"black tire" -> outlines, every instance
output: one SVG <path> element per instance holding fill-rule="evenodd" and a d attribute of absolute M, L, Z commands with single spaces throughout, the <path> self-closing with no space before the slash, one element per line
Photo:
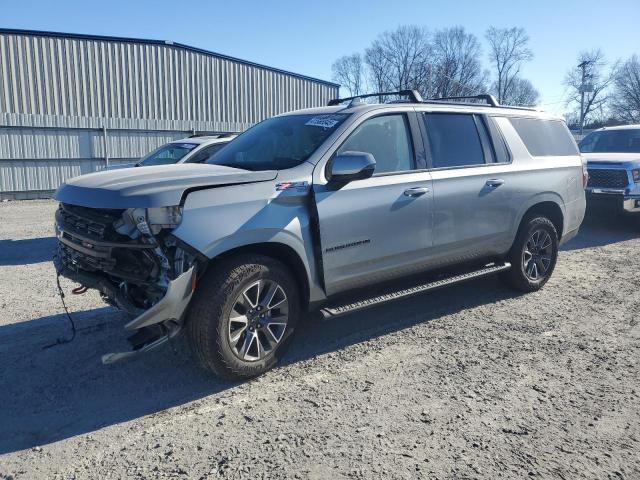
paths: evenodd
<path fill-rule="evenodd" d="M 258 376 L 274 367 L 281 358 L 290 342 L 300 315 L 301 309 L 300 295 L 294 277 L 286 266 L 274 259 L 260 255 L 242 255 L 223 262 L 210 269 L 200 281 L 190 307 L 187 319 L 187 330 L 192 348 L 197 358 L 205 368 L 226 379 L 244 379 Z M 230 325 L 230 316 L 239 298 L 247 287 L 260 280 L 274 282 L 281 287 L 285 294 L 288 304 L 288 319 L 279 343 L 264 358 L 248 361 L 240 358 L 232 345 Z M 248 329 L 243 335 L 249 335 Z"/>
<path fill-rule="evenodd" d="M 547 217 L 536 215 L 523 219 L 514 243 L 506 259 L 512 265 L 511 269 L 500 274 L 500 279 L 509 286 L 519 291 L 528 292 L 536 291 L 543 287 L 551 276 L 556 265 L 558 253 L 558 235 L 554 225 Z M 525 254 L 532 238 L 538 232 L 545 232 L 549 235 L 550 245 L 542 254 L 536 256 L 537 261 L 532 258 L 527 264 Z M 534 268 L 538 273 L 538 265 L 546 266 L 542 259 L 548 250 L 550 261 L 543 273 L 534 278 L 532 273 L 528 272 L 531 266 L 531 260 L 535 263 Z"/>

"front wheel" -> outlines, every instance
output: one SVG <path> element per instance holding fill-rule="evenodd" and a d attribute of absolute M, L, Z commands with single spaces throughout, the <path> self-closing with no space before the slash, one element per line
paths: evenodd
<path fill-rule="evenodd" d="M 558 235 L 554 225 L 549 219 L 543 216 L 535 216 L 524 221 L 519 230 L 516 239 L 508 256 L 508 260 L 512 264 L 512 268 L 499 276 L 507 285 L 520 291 L 531 292 L 540 289 L 549 279 L 555 267 L 558 254 Z"/>
<path fill-rule="evenodd" d="M 221 377 L 231 379 L 243 379 L 260 375 L 275 366 L 284 352 L 295 329 L 300 313 L 300 300 L 297 285 L 288 269 L 281 263 L 271 258 L 259 255 L 238 257 L 214 267 L 203 278 L 193 300 L 187 320 L 188 330 L 192 348 L 203 366 Z"/>

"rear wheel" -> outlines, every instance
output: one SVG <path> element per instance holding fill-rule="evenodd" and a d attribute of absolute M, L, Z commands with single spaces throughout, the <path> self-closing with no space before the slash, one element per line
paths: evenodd
<path fill-rule="evenodd" d="M 508 261 L 512 264 L 512 268 L 499 276 L 508 285 L 520 291 L 529 292 L 538 290 L 547 282 L 554 270 L 558 254 L 558 235 L 554 225 L 549 219 L 543 216 L 535 216 L 524 220 L 520 228 L 513 246 L 508 256 Z"/>
<path fill-rule="evenodd" d="M 253 255 L 239 257 L 221 264 L 208 272 L 202 280 L 191 305 L 187 322 L 191 344 L 196 355 L 204 366 L 219 376 L 231 379 L 250 378 L 261 374 L 276 365 L 284 352 L 295 329 L 300 313 L 300 298 L 294 277 L 284 265 L 269 257 Z"/>

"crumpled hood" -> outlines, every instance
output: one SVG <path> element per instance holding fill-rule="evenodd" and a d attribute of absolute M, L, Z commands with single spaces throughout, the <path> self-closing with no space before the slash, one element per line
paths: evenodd
<path fill-rule="evenodd" d="M 589 164 L 597 164 L 618 165 L 625 168 L 634 166 L 637 168 L 640 164 L 640 153 L 581 153 L 582 157 L 586 159 Z"/>
<path fill-rule="evenodd" d="M 178 164 L 173 165 L 132 168 L 106 171 L 84 175 L 70 179 L 59 187 L 55 194 L 55 199 L 61 202 L 93 208 L 122 209 L 129 208 L 144 208 L 179 205 L 185 190 L 196 189 L 226 185 L 266 181 L 275 179 L 278 171 L 260 171 L 256 172 L 216 165 L 200 164 Z"/>

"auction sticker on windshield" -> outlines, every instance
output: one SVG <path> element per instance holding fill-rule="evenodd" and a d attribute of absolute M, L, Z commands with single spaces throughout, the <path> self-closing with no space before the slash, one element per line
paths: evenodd
<path fill-rule="evenodd" d="M 340 122 L 341 118 L 333 115 L 321 115 L 312 118 L 304 124 L 310 126 L 315 126 L 325 128 L 332 128 Z"/>

